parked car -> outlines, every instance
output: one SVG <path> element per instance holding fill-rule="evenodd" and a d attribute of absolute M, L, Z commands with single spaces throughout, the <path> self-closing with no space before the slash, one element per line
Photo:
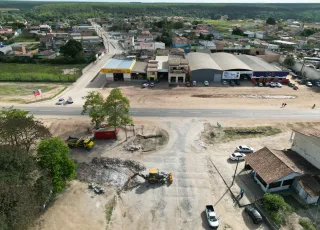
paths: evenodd
<path fill-rule="evenodd" d="M 155 83 L 154 85 L 154 82 L 151 82 L 149 85 L 149 87 L 154 87 Z"/>
<path fill-rule="evenodd" d="M 320 80 L 317 80 L 315 83 L 316 86 L 320 87 Z"/>
<path fill-rule="evenodd" d="M 56 105 L 61 105 L 65 104 L 65 99 L 63 98 L 59 98 L 57 102 L 56 101 Z"/>
<path fill-rule="evenodd" d="M 255 150 L 251 147 L 245 145 L 241 145 L 236 147 L 236 151 L 242 153 L 253 153 L 254 151 Z"/>
<path fill-rule="evenodd" d="M 149 85 L 149 83 L 143 83 L 141 87 L 144 88 L 148 87 Z"/>
<path fill-rule="evenodd" d="M 295 84 L 290 82 L 288 84 L 289 87 L 295 87 Z"/>
<path fill-rule="evenodd" d="M 66 100 L 66 104 L 73 104 L 73 100 L 72 97 L 68 97 L 67 102 Z"/>
<path fill-rule="evenodd" d="M 275 86 L 276 88 L 276 83 L 274 82 L 270 82 L 270 87 L 274 88 Z"/>
<path fill-rule="evenodd" d="M 238 161 L 239 160 L 240 161 L 244 160 L 244 158 L 246 155 L 242 153 L 238 152 L 236 152 L 232 153 L 229 157 L 231 160 Z"/>
<path fill-rule="evenodd" d="M 195 81 L 193 81 L 192 84 L 193 86 L 197 86 L 197 82 Z"/>
<path fill-rule="evenodd" d="M 189 87 L 191 86 L 190 82 L 186 82 L 186 86 Z"/>
<path fill-rule="evenodd" d="M 311 82 L 309 80 L 307 83 L 306 81 L 306 86 L 311 87 L 313 86 Z"/>
<path fill-rule="evenodd" d="M 239 80 L 235 80 L 235 84 L 239 86 L 240 85 L 240 81 Z"/>
<path fill-rule="evenodd" d="M 209 82 L 208 81 L 204 81 L 204 86 L 209 86 Z"/>
<path fill-rule="evenodd" d="M 263 220 L 261 215 L 257 209 L 251 205 L 247 205 L 245 208 L 245 212 L 249 215 L 255 224 L 261 224 Z"/>
<path fill-rule="evenodd" d="M 227 85 L 229 83 L 227 81 L 223 80 L 222 83 L 223 85 Z"/>
<path fill-rule="evenodd" d="M 276 84 L 276 87 L 281 88 L 282 86 L 282 84 L 278 82 L 274 84 Z"/>
<path fill-rule="evenodd" d="M 258 85 L 259 87 L 263 87 L 263 83 L 259 83 Z"/>
<path fill-rule="evenodd" d="M 230 86 L 234 86 L 235 84 L 235 83 L 232 79 L 230 82 Z"/>
<path fill-rule="evenodd" d="M 212 228 L 217 229 L 219 226 L 219 219 L 216 215 L 215 209 L 214 209 L 213 205 L 206 205 L 205 211 L 209 226 Z"/>

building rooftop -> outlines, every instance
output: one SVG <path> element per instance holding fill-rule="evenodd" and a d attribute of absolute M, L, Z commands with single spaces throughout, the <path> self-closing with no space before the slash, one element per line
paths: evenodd
<path fill-rule="evenodd" d="M 135 60 L 123 60 L 115 59 L 111 59 L 102 67 L 105 69 L 128 69 L 132 68 L 132 66 L 135 62 Z"/>
<path fill-rule="evenodd" d="M 187 54 L 187 56 L 186 56 L 189 61 L 190 68 L 191 70 L 206 69 L 212 69 L 221 70 L 220 66 L 211 58 L 210 54 L 197 52 L 194 52 Z"/>
<path fill-rule="evenodd" d="M 137 61 L 134 65 L 131 71 L 133 73 L 146 73 L 146 71 L 148 63 L 144 62 Z"/>
<path fill-rule="evenodd" d="M 158 70 L 168 71 L 168 58 L 170 57 L 166 56 L 156 56 L 156 60 L 158 61 Z"/>
<path fill-rule="evenodd" d="M 292 131 L 300 133 L 307 136 L 313 136 L 319 138 L 320 138 L 320 131 L 319 129 L 309 128 L 306 128 L 302 129 L 295 129 Z"/>
<path fill-rule="evenodd" d="M 241 61 L 247 65 L 254 71 L 279 71 L 278 69 L 266 62 L 260 58 L 256 56 L 244 55 L 238 55 L 237 58 L 241 60 Z"/>
<path fill-rule="evenodd" d="M 190 42 L 187 38 L 183 37 L 173 37 L 172 40 L 173 43 L 178 44 L 190 44 Z"/>
<path fill-rule="evenodd" d="M 320 184 L 318 180 L 317 180 L 315 176 L 307 175 L 306 175 L 298 178 L 297 181 L 302 188 L 306 191 L 308 195 L 313 196 L 320 196 Z"/>
<path fill-rule="evenodd" d="M 273 42 L 275 43 L 287 45 L 296 45 L 296 43 L 292 42 L 285 41 L 279 40 L 274 40 Z"/>
<path fill-rule="evenodd" d="M 229 53 L 221 52 L 216 52 L 218 53 L 214 53 L 210 54 L 210 55 L 215 62 L 219 65 L 222 70 L 241 70 L 252 71 L 252 70 L 248 65 L 244 63 L 234 55 Z"/>
<path fill-rule="evenodd" d="M 320 170 L 315 167 L 297 153 L 291 150 L 275 150 L 265 147 L 245 157 L 246 164 L 250 165 L 251 168 L 268 184 L 287 176 L 292 173 L 298 173 L 302 175 L 320 175 Z"/>

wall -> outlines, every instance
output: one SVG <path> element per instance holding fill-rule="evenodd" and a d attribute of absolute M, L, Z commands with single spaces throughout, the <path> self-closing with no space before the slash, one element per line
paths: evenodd
<path fill-rule="evenodd" d="M 131 81 L 131 74 L 129 73 L 125 73 L 123 74 L 124 78 L 124 81 Z"/>
<path fill-rule="evenodd" d="M 267 189 L 267 192 L 274 192 L 279 191 L 286 190 L 290 188 L 290 185 L 285 185 L 287 186 L 276 187 L 278 188 Z M 301 175 L 297 173 L 293 173 L 289 175 L 276 181 L 276 182 L 281 181 L 283 181 L 293 179 L 298 176 L 299 176 Z"/>
<path fill-rule="evenodd" d="M 320 169 L 320 138 L 313 137 L 309 137 L 299 133 L 295 133 L 294 140 L 291 149 L 296 152 L 316 167 Z"/>
<path fill-rule="evenodd" d="M 319 197 L 320 196 L 309 196 L 306 192 L 300 185 L 297 181 L 294 181 L 293 187 L 296 192 L 306 203 L 311 204 L 316 203 L 318 201 Z"/>
<path fill-rule="evenodd" d="M 199 69 L 197 70 L 191 71 L 191 81 L 193 81 L 202 82 L 206 80 L 210 82 L 213 82 L 214 80 L 214 75 L 217 74 L 221 74 L 221 71 L 216 71 L 212 69 Z"/>
<path fill-rule="evenodd" d="M 106 73 L 106 79 L 109 81 L 114 81 L 114 78 L 113 73 Z"/>
<path fill-rule="evenodd" d="M 276 54 L 272 55 L 259 55 L 257 56 L 263 59 L 263 60 L 269 63 L 274 62 L 278 62 L 280 57 L 280 54 Z"/>

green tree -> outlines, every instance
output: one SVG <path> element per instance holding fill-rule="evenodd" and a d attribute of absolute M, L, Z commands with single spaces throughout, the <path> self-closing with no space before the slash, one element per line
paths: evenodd
<path fill-rule="evenodd" d="M 293 56 L 288 55 L 283 62 L 284 65 L 288 67 L 292 67 L 295 63 L 295 60 Z"/>
<path fill-rule="evenodd" d="M 7 109 L 3 108 L 0 112 L 0 145 L 2 145 L 14 147 L 18 147 L 28 153 L 29 153 L 32 146 L 36 144 L 39 140 L 44 139 L 51 137 L 51 135 L 49 131 L 41 122 L 36 120 L 33 115 L 28 115 L 28 111 L 17 109 L 11 107 Z"/>
<path fill-rule="evenodd" d="M 132 119 L 129 114 L 130 104 L 129 100 L 124 96 L 119 88 L 112 89 L 108 97 L 105 102 L 104 108 L 108 117 L 107 118 L 108 123 L 109 125 L 114 127 L 115 129 L 119 127 L 129 125 L 133 123 Z"/>
<path fill-rule="evenodd" d="M 205 36 L 201 33 L 200 32 L 199 38 L 200 40 L 204 40 L 205 38 Z"/>
<path fill-rule="evenodd" d="M 83 50 L 82 43 L 75 40 L 74 39 L 70 39 L 66 44 L 60 47 L 60 53 L 67 57 L 76 58 Z"/>
<path fill-rule="evenodd" d="M 183 22 L 175 22 L 172 24 L 172 28 L 175 29 L 179 29 L 183 28 L 184 24 L 183 26 Z"/>
<path fill-rule="evenodd" d="M 42 140 L 39 145 L 37 151 L 37 156 L 40 166 L 43 170 L 47 170 L 52 180 L 53 192 L 57 193 L 62 191 L 65 189 L 67 181 L 74 178 L 76 174 L 75 169 L 76 171 L 76 165 L 74 161 L 69 157 L 70 150 L 61 138 L 55 137 L 47 140 Z"/>
<path fill-rule="evenodd" d="M 269 17 L 266 21 L 267 24 L 271 25 L 275 25 L 276 23 L 275 19 L 271 17 Z"/>
<path fill-rule="evenodd" d="M 240 28 L 237 27 L 233 29 L 232 34 L 232 35 L 236 35 L 243 36 L 244 33 L 243 32 Z"/>
<path fill-rule="evenodd" d="M 316 33 L 318 30 L 314 28 L 308 28 L 304 29 L 301 33 L 301 36 L 308 37 Z"/>
<path fill-rule="evenodd" d="M 103 97 L 100 92 L 94 91 L 90 91 L 87 96 L 84 97 L 85 101 L 86 99 L 84 106 L 83 104 L 83 109 L 82 114 L 87 113 L 89 113 L 89 117 L 91 118 L 92 125 L 93 123 L 96 128 L 99 128 L 101 124 L 105 119 L 106 118 L 106 114 L 104 110 L 103 109 L 104 105 L 104 101 Z"/>
<path fill-rule="evenodd" d="M 0 146 L 0 224 L 0 229 L 9 230 L 13 230 L 28 229 L 28 227 L 38 216 L 41 210 L 46 203 L 50 196 L 51 185 L 49 179 L 38 166 L 37 162 L 34 156 L 26 153 L 25 150 L 17 147 L 5 146 Z"/>

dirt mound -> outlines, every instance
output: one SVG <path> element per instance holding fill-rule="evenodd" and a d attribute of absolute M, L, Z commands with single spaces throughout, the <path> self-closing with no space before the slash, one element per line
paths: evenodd
<path fill-rule="evenodd" d="M 78 165 L 77 171 L 78 175 L 77 176 L 79 180 L 90 182 L 95 182 L 101 184 L 105 184 L 114 186 L 120 188 L 124 186 L 130 177 L 134 174 L 145 170 L 147 168 L 139 162 L 132 160 L 125 160 L 117 158 L 93 158 L 90 163 L 85 162 Z M 131 181 L 131 183 L 136 183 L 137 179 Z"/>

